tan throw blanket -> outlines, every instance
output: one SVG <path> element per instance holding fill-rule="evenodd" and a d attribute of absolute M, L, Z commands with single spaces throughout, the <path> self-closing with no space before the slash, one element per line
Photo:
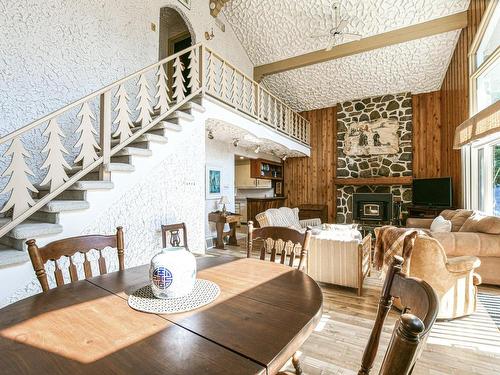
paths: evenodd
<path fill-rule="evenodd" d="M 391 261 L 394 255 L 401 255 L 405 261 L 403 265 L 403 272 L 406 273 L 407 267 L 407 260 L 410 258 L 416 236 L 425 232 L 421 230 L 406 228 L 400 228 L 392 226 L 383 226 L 383 227 L 375 229 L 376 238 L 374 256 L 374 264 L 377 270 L 380 270 L 384 264 L 388 265 Z"/>

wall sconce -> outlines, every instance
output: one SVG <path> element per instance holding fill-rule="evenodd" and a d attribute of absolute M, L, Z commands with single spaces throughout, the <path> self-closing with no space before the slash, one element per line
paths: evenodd
<path fill-rule="evenodd" d="M 213 27 L 210 32 L 210 34 L 207 30 L 205 33 L 205 39 L 208 41 L 212 40 L 213 38 L 214 40 L 215 34 L 214 36 Z"/>

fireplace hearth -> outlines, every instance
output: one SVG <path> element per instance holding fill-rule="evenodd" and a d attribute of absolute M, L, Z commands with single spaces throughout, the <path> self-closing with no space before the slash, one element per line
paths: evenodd
<path fill-rule="evenodd" d="M 353 221 L 361 223 L 368 222 L 372 222 L 389 223 L 393 217 L 393 197 L 391 193 L 353 193 Z"/>

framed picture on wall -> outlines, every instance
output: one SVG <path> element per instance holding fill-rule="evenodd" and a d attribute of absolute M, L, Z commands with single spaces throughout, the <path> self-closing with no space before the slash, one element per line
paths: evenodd
<path fill-rule="evenodd" d="M 186 8 L 191 9 L 191 0 L 177 0 L 182 4 L 186 7 Z"/>
<path fill-rule="evenodd" d="M 206 165 L 206 199 L 217 199 L 221 197 L 222 193 L 222 170 L 220 167 L 212 165 Z"/>

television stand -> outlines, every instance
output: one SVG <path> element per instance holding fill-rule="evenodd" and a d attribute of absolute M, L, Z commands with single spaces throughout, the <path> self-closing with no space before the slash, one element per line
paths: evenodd
<path fill-rule="evenodd" d="M 454 209 L 451 207 L 446 207 L 426 206 L 408 206 L 408 217 L 411 218 L 434 218 L 438 216 L 443 210 L 448 209 Z"/>

